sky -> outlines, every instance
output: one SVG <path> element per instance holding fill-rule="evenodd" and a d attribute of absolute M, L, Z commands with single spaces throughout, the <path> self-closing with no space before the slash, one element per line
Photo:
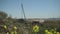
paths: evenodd
<path fill-rule="evenodd" d="M 5 12 L 10 16 L 10 15 L 14 18 L 24 18 L 23 15 L 21 5 L 21 3 L 23 3 L 24 13 L 25 11 L 26 18 L 60 18 L 60 0 L 0 0 L 0 11 L 4 11 Z"/>

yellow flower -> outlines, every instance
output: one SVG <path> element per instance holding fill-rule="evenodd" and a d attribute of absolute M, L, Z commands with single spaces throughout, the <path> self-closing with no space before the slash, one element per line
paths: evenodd
<path fill-rule="evenodd" d="M 17 34 L 17 32 L 16 31 L 12 31 L 11 34 Z"/>
<path fill-rule="evenodd" d="M 17 28 L 15 25 L 14 27 L 15 31 Z"/>
<path fill-rule="evenodd" d="M 45 31 L 46 32 L 48 32 L 47 28 Z"/>
<path fill-rule="evenodd" d="M 52 34 L 54 33 L 48 32 L 46 33 L 51 34 Z"/>
<path fill-rule="evenodd" d="M 39 27 L 40 26 L 37 25 L 33 26 L 33 30 L 34 32 L 38 32 L 39 31 Z"/>
<path fill-rule="evenodd" d="M 46 29 L 45 32 L 47 34 L 54 34 Z"/>
<path fill-rule="evenodd" d="M 4 25 L 4 28 L 7 29 L 7 27 L 8 26 Z"/>
<path fill-rule="evenodd" d="M 56 33 L 59 34 L 59 32 Z"/>
<path fill-rule="evenodd" d="M 54 33 L 57 33 L 55 30 Z"/>
<path fill-rule="evenodd" d="M 9 34 L 8 31 L 7 34 Z"/>
<path fill-rule="evenodd" d="M 16 30 L 15 33 L 16 34 L 17 34 Z"/>
<path fill-rule="evenodd" d="M 11 33 L 12 34 L 14 34 L 13 30 Z"/>

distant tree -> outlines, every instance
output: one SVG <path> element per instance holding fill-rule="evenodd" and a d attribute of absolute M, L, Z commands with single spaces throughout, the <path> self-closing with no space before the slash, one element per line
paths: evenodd
<path fill-rule="evenodd" d="M 7 18 L 7 13 L 6 13 L 2 11 L 0 11 L 0 19 L 4 19 Z"/>
<path fill-rule="evenodd" d="M 6 13 L 2 11 L 0 11 L 0 24 L 5 24 L 5 22 L 7 17 L 7 13 Z"/>

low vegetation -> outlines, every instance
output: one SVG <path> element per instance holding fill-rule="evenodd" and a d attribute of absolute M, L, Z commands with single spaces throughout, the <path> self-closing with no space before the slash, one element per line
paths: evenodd
<path fill-rule="evenodd" d="M 0 34 L 60 34 L 60 20 L 55 20 L 49 21 L 51 20 L 46 20 L 43 24 L 39 23 L 34 23 L 33 21 L 33 24 L 29 22 L 28 24 L 26 21 L 22 20 L 22 21 L 17 19 L 13 19 L 13 18 L 9 16 L 8 18 L 8 16 L 5 12 L 1 11 L 0 12 Z M 34 33 L 33 29 L 33 25 L 34 26 L 37 25 L 36 27 L 38 27 L 39 28 L 37 32 L 35 31 Z"/>

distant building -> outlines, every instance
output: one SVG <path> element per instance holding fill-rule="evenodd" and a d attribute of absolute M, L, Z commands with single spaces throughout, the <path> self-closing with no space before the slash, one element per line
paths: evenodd
<path fill-rule="evenodd" d="M 41 19 L 27 19 L 27 21 L 32 23 L 35 22 L 44 23 L 45 20 Z"/>

